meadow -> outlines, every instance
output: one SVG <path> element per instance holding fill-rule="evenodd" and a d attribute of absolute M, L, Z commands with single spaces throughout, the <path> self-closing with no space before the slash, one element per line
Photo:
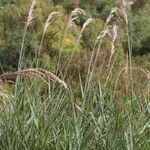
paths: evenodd
<path fill-rule="evenodd" d="M 136 59 L 133 60 L 132 53 L 132 38 L 130 22 L 128 12 L 133 2 L 122 1 L 121 5 L 116 6 L 112 8 L 107 15 L 105 22 L 99 22 L 91 16 L 85 19 L 80 27 L 77 27 L 78 21 L 88 14 L 83 8 L 74 8 L 67 16 L 60 7 L 52 8 L 52 10 L 46 18 L 44 23 L 40 23 L 40 21 L 35 19 L 39 14 L 36 10 L 38 6 L 38 0 L 32 0 L 30 3 L 27 16 L 21 36 L 20 43 L 15 43 L 15 47 L 20 47 L 18 51 L 18 58 L 13 59 L 17 62 L 16 69 L 7 69 L 0 74 L 0 149 L 3 150 L 95 150 L 150 150 L 150 74 L 149 67 L 142 67 L 136 63 Z M 33 52 L 27 51 L 26 46 L 31 40 L 29 39 L 33 39 L 31 49 L 37 49 Z M 37 27 L 37 29 L 42 28 L 42 32 L 38 35 L 38 30 L 35 35 L 31 34 L 32 30 Z M 101 31 L 95 34 L 94 29 L 100 27 Z M 49 45 L 54 49 L 49 52 L 46 51 Z M 57 34 L 55 38 L 51 37 L 51 42 L 48 36 Z M 33 23 L 37 21 L 40 26 L 39 28 Z M 86 47 L 90 47 L 91 51 L 85 51 Z M 39 43 L 36 46 L 36 36 Z M 9 56 L 4 59 L 9 62 Z M 61 25 L 61 32 L 59 33 L 58 29 L 60 30 Z M 149 61 L 146 66 L 150 65 Z"/>

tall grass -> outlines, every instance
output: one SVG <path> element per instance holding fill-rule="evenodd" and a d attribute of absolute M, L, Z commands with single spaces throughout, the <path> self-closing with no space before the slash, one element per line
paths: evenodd
<path fill-rule="evenodd" d="M 24 47 L 26 36 L 29 25 L 33 22 L 32 21 L 34 18 L 33 12 L 37 1 L 36 0 L 32 0 L 32 2 L 28 13 L 27 20 L 25 25 L 24 30 L 22 41 L 20 51 L 18 65 L 18 71 L 22 70 L 23 66 L 25 52 Z M 16 95 L 18 88 L 19 78 L 18 76 L 16 81 L 15 88 L 15 95 Z"/>
<path fill-rule="evenodd" d="M 114 17 L 116 12 L 111 11 L 110 15 L 106 21 L 106 24 L 103 31 L 96 40 L 88 67 L 86 79 L 83 79 L 81 75 L 82 71 L 78 70 L 78 87 L 74 88 L 68 80 L 66 79 L 67 84 L 52 73 L 42 69 L 38 69 L 39 65 L 37 59 L 37 65 L 35 69 L 22 69 L 21 64 L 18 71 L 0 75 L 0 78 L 4 80 L 24 77 L 21 83 L 19 81 L 16 86 L 20 88 L 15 89 L 15 98 L 12 93 L 8 98 L 9 93 L 4 92 L 4 88 L 0 88 L 0 100 L 7 101 L 0 106 L 0 150 L 16 150 L 20 149 L 31 150 L 149 150 L 150 140 L 149 136 L 150 120 L 149 84 L 150 72 L 141 68 L 136 67 L 132 67 L 131 60 L 131 52 L 129 53 L 130 63 L 129 68 L 126 61 L 126 66 L 116 73 L 117 77 L 115 80 L 115 84 L 111 81 L 113 71 L 114 63 L 118 63 L 115 58 L 116 57 L 114 48 L 116 37 L 112 35 L 112 44 L 110 57 L 108 61 L 108 66 L 106 69 L 107 75 L 104 83 L 101 79 L 101 77 L 95 75 L 96 64 L 98 57 L 102 45 L 103 39 L 111 30 L 112 32 L 114 26 L 108 26 L 111 22 L 111 17 Z M 132 70 L 137 70 L 143 73 L 147 77 L 140 87 L 133 86 L 133 77 Z M 79 42 L 80 39 L 84 30 L 91 21 L 91 17 L 83 26 L 76 41 Z M 126 74 L 128 80 L 132 81 L 131 86 L 127 80 L 127 86 L 124 85 L 124 81 L 120 80 L 122 74 Z M 38 52 L 38 58 L 40 54 L 45 33 L 48 26 L 44 30 L 40 46 Z M 66 69 L 63 77 L 65 77 L 73 56 L 72 54 L 65 69 Z M 119 86 L 119 80 L 123 89 L 117 91 L 117 87 Z M 21 61 L 23 56 L 23 48 L 21 48 Z M 25 40 L 25 34 L 22 43 L 23 44 Z M 128 75 L 128 69 L 130 69 L 130 75 Z M 60 58 L 58 59 L 58 66 L 60 62 Z M 120 14 L 120 9 L 116 9 Z M 62 46 L 61 50 L 63 50 L 63 41 Z M 0 83 L 5 84 L 2 80 Z M 129 52 L 131 48 L 129 44 Z M 46 82 L 48 86 L 44 86 Z M 133 92 L 138 89 L 138 92 Z M 126 25 L 128 25 L 126 18 Z M 132 90 L 130 91 L 130 86 Z"/>

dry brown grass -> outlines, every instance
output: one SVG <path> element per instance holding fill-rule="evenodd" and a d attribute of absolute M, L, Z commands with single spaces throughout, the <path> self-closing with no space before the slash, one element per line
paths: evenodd
<path fill-rule="evenodd" d="M 37 1 L 36 0 L 32 0 L 32 1 L 29 12 L 28 11 L 28 15 L 26 25 L 27 27 L 31 24 L 34 17 L 33 15 L 33 11 L 35 7 Z"/>
<path fill-rule="evenodd" d="M 22 77 L 38 78 L 42 80 L 43 81 L 48 84 L 48 81 L 51 80 L 54 82 L 57 82 L 64 86 L 67 89 L 68 88 L 66 83 L 62 80 L 60 79 L 54 74 L 49 71 L 43 69 L 35 68 L 28 68 L 30 69 L 26 69 L 14 72 L 8 72 L 4 73 L 1 75 L 0 76 L 1 79 L 4 80 L 14 82 L 16 81 L 17 76 Z"/>

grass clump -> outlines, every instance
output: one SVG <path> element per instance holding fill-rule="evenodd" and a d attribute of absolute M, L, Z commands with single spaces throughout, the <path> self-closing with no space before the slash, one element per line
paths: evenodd
<path fill-rule="evenodd" d="M 86 16 L 85 12 L 79 8 L 73 10 L 69 16 L 67 23 L 63 30 L 59 54 L 58 55 L 57 66 L 55 70 L 55 74 L 43 68 L 40 63 L 40 55 L 42 52 L 42 47 L 46 33 L 50 24 L 53 15 L 59 14 L 57 11 L 51 12 L 46 22 L 38 49 L 34 59 L 33 65 L 35 68 L 24 66 L 24 45 L 29 26 L 33 20 L 33 12 L 37 1 L 33 0 L 31 6 L 26 24 L 20 51 L 20 55 L 17 71 L 7 72 L 0 75 L 0 149 L 19 150 L 17 149 L 34 150 L 104 150 L 148 150 L 150 143 L 150 121 L 149 84 L 150 74 L 149 70 L 141 68 L 136 66 L 132 66 L 132 61 L 131 57 L 132 51 L 130 37 L 128 26 L 129 22 L 126 7 L 132 3 L 127 3 L 123 0 L 120 8 L 115 7 L 111 11 L 107 19 L 103 30 L 97 37 L 93 46 L 92 52 L 88 58 L 84 66 L 77 65 L 72 72 L 71 68 L 76 54 L 76 49 L 80 48 L 78 46 L 86 28 L 94 21 L 91 17 L 84 22 L 78 30 L 79 32 L 71 53 L 68 54 L 62 68 L 61 63 L 63 58 L 63 50 L 65 46 L 65 39 L 70 27 L 75 26 L 75 20 L 81 15 Z M 117 52 L 117 42 L 120 18 L 124 19 L 127 35 L 128 50 L 124 53 Z M 104 43 L 109 41 L 109 45 L 108 52 L 103 52 Z M 100 65 L 98 64 L 103 55 L 107 58 Z M 124 60 L 117 61 L 119 55 L 123 55 Z M 85 59 L 85 53 L 81 56 Z"/>

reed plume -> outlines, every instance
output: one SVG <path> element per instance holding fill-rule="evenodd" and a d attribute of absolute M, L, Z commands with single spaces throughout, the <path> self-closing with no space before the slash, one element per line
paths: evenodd
<path fill-rule="evenodd" d="M 37 56 L 36 68 L 38 68 L 39 57 L 42 49 L 42 46 L 45 34 L 49 26 L 52 22 L 52 18 L 56 15 L 60 15 L 62 13 L 58 12 L 51 12 L 48 17 L 46 21 L 45 22 L 44 28 L 40 43 L 39 48 L 37 54 L 36 58 Z"/>
<path fill-rule="evenodd" d="M 32 0 L 32 1 L 29 12 L 28 11 L 28 15 L 26 25 L 27 27 L 31 24 L 33 19 L 34 19 L 33 12 L 34 9 L 37 1 L 36 0 Z"/>
<path fill-rule="evenodd" d="M 14 72 L 8 72 L 4 73 L 1 75 L 0 76 L 1 79 L 8 81 L 11 80 L 9 81 L 14 81 L 15 83 L 17 76 L 22 77 L 38 78 L 39 78 L 43 81 L 48 84 L 48 81 L 51 80 L 54 82 L 57 82 L 64 86 L 67 89 L 68 88 L 66 83 L 62 80 L 60 79 L 54 74 L 49 71 L 43 69 L 35 68 L 28 68 L 30 69 L 26 69 Z"/>

